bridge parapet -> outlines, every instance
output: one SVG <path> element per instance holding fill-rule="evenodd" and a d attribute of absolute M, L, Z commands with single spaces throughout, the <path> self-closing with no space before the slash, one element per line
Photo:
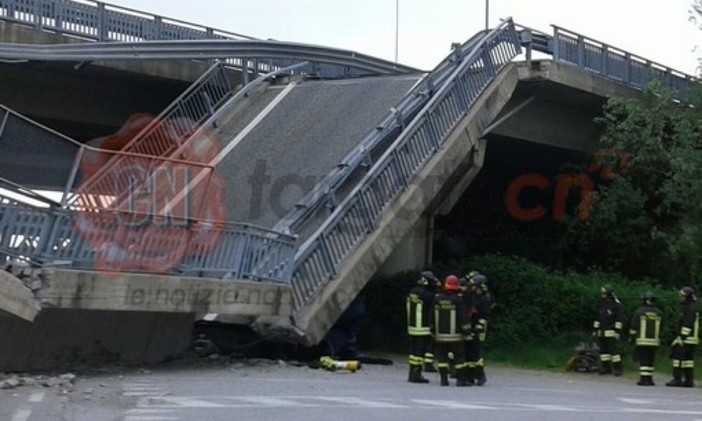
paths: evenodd
<path fill-rule="evenodd" d="M 521 27 L 520 34 L 523 44 L 527 47 L 527 60 L 530 60 L 532 49 L 552 56 L 554 61 L 581 69 L 587 72 L 594 73 L 602 77 L 622 83 L 637 89 L 642 89 L 651 81 L 658 80 L 667 88 L 672 90 L 678 100 L 683 101 L 689 100 L 693 88 L 699 84 L 699 80 L 695 77 L 603 42 L 594 39 L 578 33 L 553 25 L 553 35 L 548 34 L 525 27 Z"/>
<path fill-rule="evenodd" d="M 151 40 L 216 39 L 256 39 L 252 37 L 144 12 L 99 1 L 87 0 L 81 2 L 61 0 L 0 0 L 0 18 L 33 27 L 39 30 L 47 30 L 100 42 L 109 41 L 133 42 Z"/>

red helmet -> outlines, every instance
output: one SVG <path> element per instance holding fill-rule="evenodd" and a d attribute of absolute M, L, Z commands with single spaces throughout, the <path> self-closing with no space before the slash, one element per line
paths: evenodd
<path fill-rule="evenodd" d="M 459 290 L 460 284 L 458 277 L 454 275 L 450 275 L 446 277 L 444 285 L 444 290 L 446 291 L 450 291 L 455 292 Z"/>

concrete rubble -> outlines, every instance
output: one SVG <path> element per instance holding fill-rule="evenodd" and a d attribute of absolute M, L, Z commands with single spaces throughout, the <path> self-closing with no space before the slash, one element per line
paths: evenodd
<path fill-rule="evenodd" d="M 59 389 L 64 393 L 72 391 L 74 387 L 77 376 L 71 373 L 56 376 L 42 375 L 34 375 L 6 374 L 0 373 L 0 389 L 5 390 L 9 390 L 27 386 L 42 386 L 48 388 L 54 388 Z"/>

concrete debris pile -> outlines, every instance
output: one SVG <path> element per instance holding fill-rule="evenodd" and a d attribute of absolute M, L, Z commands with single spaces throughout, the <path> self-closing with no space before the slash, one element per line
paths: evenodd
<path fill-rule="evenodd" d="M 50 376 L 42 375 L 36 376 L 14 375 L 8 375 L 0 373 L 0 389 L 8 390 L 26 386 L 41 386 L 49 388 L 59 388 L 63 391 L 71 391 L 74 387 L 74 383 L 77 377 L 73 374 L 69 373 L 58 376 Z"/>

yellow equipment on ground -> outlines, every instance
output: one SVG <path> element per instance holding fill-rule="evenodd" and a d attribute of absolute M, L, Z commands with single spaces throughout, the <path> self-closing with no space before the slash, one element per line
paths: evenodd
<path fill-rule="evenodd" d="M 360 369 L 362 365 L 360 361 L 354 360 L 344 361 L 340 360 L 336 360 L 328 356 L 324 356 L 320 358 L 320 363 L 321 367 L 329 371 L 347 370 L 353 373 L 354 372 Z"/>

